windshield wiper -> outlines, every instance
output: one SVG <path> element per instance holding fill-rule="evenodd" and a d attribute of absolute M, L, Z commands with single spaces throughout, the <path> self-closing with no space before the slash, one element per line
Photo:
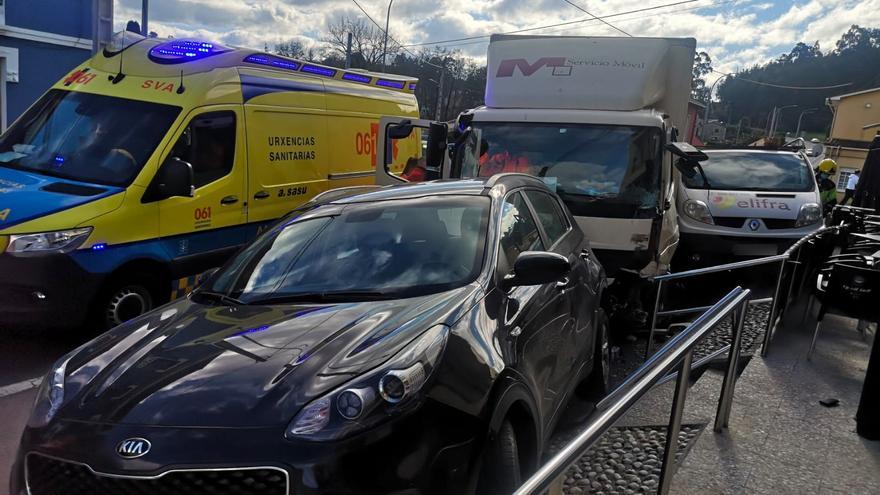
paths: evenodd
<path fill-rule="evenodd" d="M 317 302 L 364 301 L 384 300 L 396 297 L 389 293 L 379 291 L 357 290 L 341 290 L 339 291 L 330 291 L 307 293 L 297 293 L 273 295 L 255 299 L 247 302 L 247 304 L 273 304 L 297 302 Z"/>
<path fill-rule="evenodd" d="M 195 292 L 195 295 L 208 298 L 212 300 L 220 302 L 227 305 L 234 306 L 238 306 L 247 305 L 247 303 L 223 293 L 217 292 L 200 290 Z"/>

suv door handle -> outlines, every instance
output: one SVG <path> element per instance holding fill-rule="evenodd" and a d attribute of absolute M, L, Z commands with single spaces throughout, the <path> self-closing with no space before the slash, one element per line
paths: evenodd
<path fill-rule="evenodd" d="M 221 205 L 228 205 L 233 204 L 239 201 L 237 197 L 237 196 L 232 195 L 224 197 L 220 201 Z"/>
<path fill-rule="evenodd" d="M 261 190 L 254 194 L 254 199 L 265 199 L 269 197 L 270 195 L 267 191 Z"/>

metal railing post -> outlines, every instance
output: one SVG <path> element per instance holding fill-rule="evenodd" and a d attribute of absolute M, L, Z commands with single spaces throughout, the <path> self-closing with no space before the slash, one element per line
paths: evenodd
<path fill-rule="evenodd" d="M 678 449 L 678 439 L 689 382 L 693 354 L 693 350 L 688 350 L 684 356 L 679 367 L 669 424 L 667 429 L 666 442 L 661 467 L 658 491 L 658 495 L 666 495 L 669 491 L 672 479 L 672 469 Z"/>
<path fill-rule="evenodd" d="M 654 337 L 657 320 L 664 284 L 664 280 L 658 280 L 657 291 L 653 312 L 651 318 L 651 325 L 649 331 L 648 340 L 646 344 L 645 359 L 646 361 L 650 356 L 653 349 Z"/>
<path fill-rule="evenodd" d="M 795 261 L 791 263 L 794 265 L 792 271 L 791 278 L 785 300 L 786 307 L 791 297 L 791 295 L 795 282 L 798 273 L 798 269 L 800 265 L 801 255 L 802 250 L 798 246 L 797 251 L 797 255 Z"/>
<path fill-rule="evenodd" d="M 785 267 L 786 259 L 780 259 L 780 266 L 772 304 L 762 345 L 761 356 L 766 357 L 774 326 L 775 326 L 775 320 L 780 297 L 781 285 Z"/>
<path fill-rule="evenodd" d="M 733 334 L 732 343 L 730 348 L 726 372 L 724 376 L 715 419 L 714 432 L 721 432 L 724 428 L 728 427 L 736 381 L 736 373 L 738 366 L 741 350 L 743 330 L 749 304 L 747 300 L 742 303 L 742 307 L 735 310 L 732 314 L 733 319 L 732 330 Z"/>

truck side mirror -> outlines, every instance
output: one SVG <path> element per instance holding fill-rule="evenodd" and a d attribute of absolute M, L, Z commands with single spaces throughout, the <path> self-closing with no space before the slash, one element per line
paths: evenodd
<path fill-rule="evenodd" d="M 426 166 L 428 170 L 434 170 L 438 171 L 442 168 L 445 152 L 447 148 L 448 127 L 445 123 L 435 122 L 431 122 L 428 130 L 426 154 Z"/>
<path fill-rule="evenodd" d="M 192 164 L 171 155 L 163 164 L 160 168 L 157 177 L 156 187 L 157 199 L 164 199 L 172 197 L 194 197 L 194 174 Z"/>
<path fill-rule="evenodd" d="M 388 126 L 387 133 L 387 137 L 391 139 L 404 139 L 410 136 L 413 130 L 413 126 L 410 120 L 405 120 L 397 124 L 393 124 Z"/>
<path fill-rule="evenodd" d="M 708 159 L 708 157 L 705 153 L 686 142 L 674 142 L 666 144 L 666 149 L 679 159 L 674 161 L 675 168 L 687 178 L 693 178 L 697 173 L 699 169 L 699 163 Z"/>

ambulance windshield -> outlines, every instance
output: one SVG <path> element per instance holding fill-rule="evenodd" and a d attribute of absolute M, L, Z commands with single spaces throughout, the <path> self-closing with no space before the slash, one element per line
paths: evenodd
<path fill-rule="evenodd" d="M 53 89 L 48 92 L 11 126 L 0 138 L 0 165 L 61 178 L 105 185 L 124 186 L 130 183 L 141 169 L 180 112 L 180 107 L 99 95 Z"/>
<path fill-rule="evenodd" d="M 480 139 L 479 159 L 472 158 L 476 153 L 461 153 L 466 156 L 459 165 L 462 177 L 486 177 L 503 172 L 519 172 L 538 176 L 565 201 L 574 214 L 579 216 L 640 217 L 653 214 L 659 202 L 662 132 L 661 128 L 625 126 L 555 123 L 472 122 L 475 139 Z"/>

